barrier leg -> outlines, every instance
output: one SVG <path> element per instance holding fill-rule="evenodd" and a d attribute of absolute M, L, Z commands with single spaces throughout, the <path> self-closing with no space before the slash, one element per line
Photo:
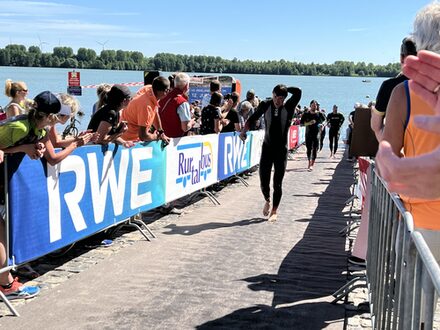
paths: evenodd
<path fill-rule="evenodd" d="M 0 291 L 0 298 L 5 304 L 13 315 L 19 317 L 20 315 L 12 305 L 3 293 L 3 292 Z"/>
<path fill-rule="evenodd" d="M 249 187 L 249 184 L 241 177 L 237 175 L 233 176 L 239 181 L 246 187 Z"/>
<path fill-rule="evenodd" d="M 355 285 L 356 282 L 361 281 L 365 281 L 367 280 L 365 275 L 363 275 L 354 278 L 348 282 L 343 286 L 331 295 L 336 298 L 330 303 L 335 304 L 342 299 L 355 289 L 362 287 L 366 287 L 366 284 L 357 284 Z"/>
<path fill-rule="evenodd" d="M 210 192 L 205 189 L 207 188 L 202 188 L 199 193 L 208 197 L 214 205 L 221 205 L 221 204 L 215 196 Z"/>
<path fill-rule="evenodd" d="M 136 216 L 131 216 L 127 224 L 124 224 L 124 226 L 134 227 L 134 228 L 138 229 L 143 236 L 144 236 L 147 241 L 151 241 L 149 237 L 147 235 L 144 230 L 146 230 L 153 238 L 157 238 L 156 237 L 154 234 L 146 224 L 141 220 L 136 218 Z"/>
<path fill-rule="evenodd" d="M 360 221 L 352 221 L 352 222 L 339 231 L 340 236 L 346 236 L 350 235 L 351 232 L 356 229 L 360 227 Z"/>

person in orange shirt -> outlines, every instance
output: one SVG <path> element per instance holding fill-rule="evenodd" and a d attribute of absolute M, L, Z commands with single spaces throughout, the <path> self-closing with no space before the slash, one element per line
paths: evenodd
<path fill-rule="evenodd" d="M 165 144 L 169 144 L 169 138 L 164 134 L 158 112 L 158 101 L 164 97 L 169 91 L 170 84 L 167 78 L 159 76 L 154 79 L 151 85 L 147 85 L 140 89 L 135 97 L 130 102 L 127 107 L 122 112 L 121 120 L 126 122 L 128 128 L 121 137 L 126 141 L 147 141 L 162 140 Z"/>
<path fill-rule="evenodd" d="M 401 157 L 410 158 L 423 156 L 433 152 L 440 147 L 440 135 L 435 134 L 422 129 L 416 125 L 415 119 L 418 115 L 427 116 L 431 116 L 435 115 L 435 108 L 427 100 L 422 98 L 414 92 L 407 80 L 394 88 L 387 109 L 387 119 L 383 136 L 384 140 L 388 141 L 394 154 Z M 414 24 L 414 31 L 413 36 L 417 47 L 417 51 L 424 50 L 429 50 L 440 54 L 440 36 L 438 33 L 438 19 L 440 19 L 440 3 L 434 2 L 421 10 L 417 15 Z M 403 194 L 401 197 L 404 202 L 406 208 L 412 213 L 416 229 L 423 229 L 438 232 L 438 238 L 440 242 L 440 198 L 428 199 L 412 198 Z M 440 245 L 437 258 L 440 260 Z"/>
<path fill-rule="evenodd" d="M 433 199 L 440 198 L 440 147 L 429 153 L 420 156 L 408 158 L 400 158 L 394 154 L 390 144 L 386 141 L 382 141 L 375 159 L 381 175 L 388 183 L 388 188 L 392 191 L 409 197 L 429 199 Z M 407 77 L 411 79 L 408 86 L 435 110 L 435 115 L 425 116 L 418 116 L 414 118 L 415 125 L 424 130 L 432 133 L 440 135 L 440 55 L 430 51 L 422 51 L 419 53 L 417 57 L 413 56 L 408 57 L 404 64 L 403 71 Z"/>

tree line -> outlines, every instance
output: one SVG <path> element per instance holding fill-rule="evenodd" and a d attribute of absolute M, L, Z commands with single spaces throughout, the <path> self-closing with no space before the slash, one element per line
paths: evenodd
<path fill-rule="evenodd" d="M 390 63 L 386 65 L 376 65 L 372 63 L 345 61 L 337 61 L 332 64 L 321 64 L 313 63 L 307 64 L 282 60 L 276 61 L 263 61 L 239 60 L 235 58 L 231 60 L 213 56 L 178 55 L 167 53 L 159 53 L 152 57 L 145 57 L 140 51 L 108 50 L 102 50 L 99 55 L 93 49 L 79 48 L 76 55 L 71 47 L 54 47 L 52 53 L 43 53 L 38 45 L 27 48 L 23 45 L 11 44 L 4 48 L 0 48 L 0 66 L 45 67 L 87 69 L 134 70 L 154 70 L 172 72 L 180 71 L 185 72 L 245 74 L 294 75 L 319 76 L 348 76 L 377 77 L 389 77 L 397 75 L 400 70 L 400 63 Z"/>

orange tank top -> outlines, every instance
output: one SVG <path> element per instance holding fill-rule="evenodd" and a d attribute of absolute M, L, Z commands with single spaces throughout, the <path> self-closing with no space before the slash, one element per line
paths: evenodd
<path fill-rule="evenodd" d="M 429 153 L 440 146 L 440 135 L 430 133 L 418 128 L 414 124 L 414 117 L 418 115 L 435 115 L 434 110 L 422 99 L 409 89 L 408 81 L 404 81 L 408 107 L 407 110 L 407 124 L 404 135 L 404 144 L 403 148 L 405 157 L 414 157 Z M 430 200 L 410 198 L 402 195 L 401 196 L 405 206 L 412 214 L 416 228 L 421 228 L 435 230 L 440 230 L 440 199 L 434 200 Z"/>

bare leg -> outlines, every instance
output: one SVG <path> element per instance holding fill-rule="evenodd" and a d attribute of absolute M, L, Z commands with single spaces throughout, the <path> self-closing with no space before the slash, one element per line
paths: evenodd
<path fill-rule="evenodd" d="M 277 219 L 277 207 L 273 207 L 270 213 L 270 215 L 268 219 L 269 222 L 275 222 Z"/>
<path fill-rule="evenodd" d="M 263 208 L 263 214 L 264 216 L 268 216 L 269 215 L 270 205 L 271 207 L 270 200 L 266 200 L 268 201 L 265 201 L 265 204 Z"/>
<path fill-rule="evenodd" d="M 0 218 L 0 267 L 6 266 L 7 256 L 6 257 L 5 242 L 5 227 L 3 219 Z M 6 285 L 12 282 L 13 282 L 13 278 L 10 272 L 2 272 L 4 273 L 0 273 L 0 285 Z"/>

